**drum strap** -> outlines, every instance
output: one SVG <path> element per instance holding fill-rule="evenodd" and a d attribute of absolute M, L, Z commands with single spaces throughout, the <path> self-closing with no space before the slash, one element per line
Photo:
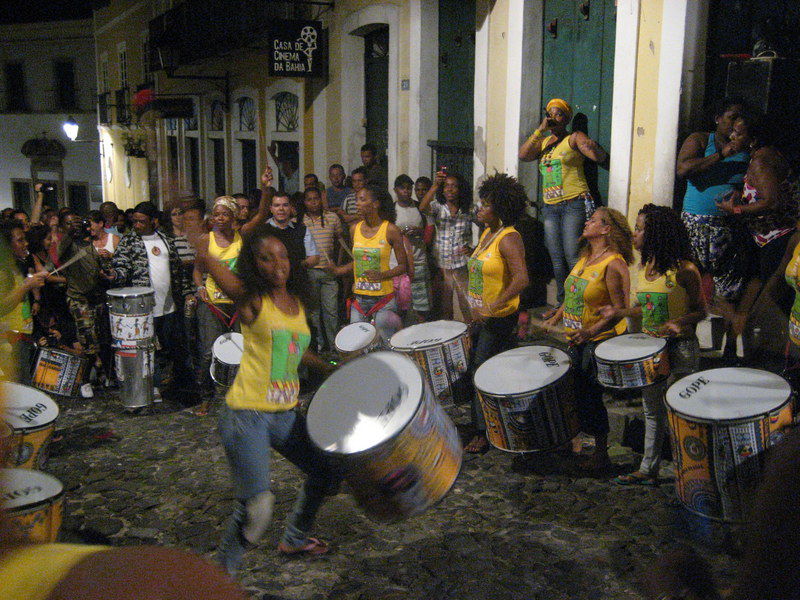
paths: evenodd
<path fill-rule="evenodd" d="M 362 309 L 356 298 L 348 299 L 348 317 L 351 308 L 355 308 L 360 314 L 366 318 L 370 317 L 388 304 L 395 296 L 394 291 L 384 297 L 366 312 Z"/>
<path fill-rule="evenodd" d="M 205 302 L 211 312 L 229 329 L 232 329 L 238 319 L 238 311 L 231 316 L 228 315 L 211 302 Z"/>

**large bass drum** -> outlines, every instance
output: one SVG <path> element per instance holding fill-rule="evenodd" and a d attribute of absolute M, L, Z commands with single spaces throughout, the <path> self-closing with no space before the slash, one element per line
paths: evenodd
<path fill-rule="evenodd" d="M 423 374 L 415 363 L 403 355 L 384 351 L 369 354 L 351 361 L 332 374 L 314 396 L 307 414 L 308 432 L 312 443 L 340 465 L 358 503 L 369 516 L 380 521 L 393 521 L 420 514 L 445 496 L 454 483 L 461 466 L 462 448 L 456 428 L 439 404 L 433 398 Z"/>
<path fill-rule="evenodd" d="M 58 405 L 46 394 L 28 386 L 9 382 L 1 382 L 0 393 L 4 399 L 0 415 L 13 432 L 10 441 L 10 450 L 4 466 L 32 469 L 41 469 L 47 461 L 49 445 L 55 429 L 55 422 L 59 414 Z"/>
<path fill-rule="evenodd" d="M 111 333 L 115 346 L 129 347 L 148 343 L 154 336 L 154 322 L 153 311 L 155 304 L 155 293 L 153 289 L 148 287 L 125 287 L 107 291 L 107 302 Z"/>
<path fill-rule="evenodd" d="M 748 368 L 718 368 L 699 372 L 677 380 L 667 391 L 666 400 L 674 453 L 677 496 L 689 511 L 714 519 L 729 521 L 746 521 L 763 471 L 767 449 L 783 439 L 784 430 L 792 425 L 791 386 L 781 376 L 765 371 Z"/>

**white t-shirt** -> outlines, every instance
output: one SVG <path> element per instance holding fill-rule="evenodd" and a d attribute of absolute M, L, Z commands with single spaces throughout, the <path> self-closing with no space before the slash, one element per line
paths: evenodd
<path fill-rule="evenodd" d="M 425 219 L 417 207 L 413 205 L 403 206 L 395 201 L 396 218 L 395 225 L 405 233 L 404 228 L 410 227 L 418 229 L 420 232 L 407 236 L 412 246 L 415 265 L 421 264 L 425 262 L 425 246 L 423 240 L 423 233 L 426 223 Z"/>
<path fill-rule="evenodd" d="M 171 291 L 171 279 L 168 249 L 164 241 L 156 232 L 152 234 L 141 236 L 146 248 L 151 282 L 155 292 L 155 298 L 154 317 L 159 317 L 174 312 L 175 306 Z"/>

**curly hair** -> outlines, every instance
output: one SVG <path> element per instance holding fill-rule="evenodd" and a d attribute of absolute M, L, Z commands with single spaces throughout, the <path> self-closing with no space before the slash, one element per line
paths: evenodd
<path fill-rule="evenodd" d="M 632 238 L 632 232 L 626 218 L 620 211 L 604 206 L 597 208 L 596 213 L 601 214 L 603 222 L 611 227 L 611 231 L 609 234 L 609 243 L 611 248 L 620 254 L 628 265 L 632 264 L 634 260 Z M 582 245 L 581 254 L 586 255 L 589 251 L 589 246 L 584 239 Z"/>
<path fill-rule="evenodd" d="M 456 199 L 456 206 L 463 212 L 467 213 L 470 211 L 472 204 L 472 194 L 469 186 L 467 182 L 460 174 L 454 172 L 447 174 L 446 179 L 455 179 L 458 187 L 458 195 Z M 437 193 L 437 200 L 443 204 L 447 204 L 441 188 Z"/>
<path fill-rule="evenodd" d="M 504 173 L 494 172 L 496 173 L 482 182 L 478 190 L 478 198 L 491 201 L 493 211 L 499 218 L 502 224 L 506 226 L 515 225 L 524 214 L 527 202 L 527 197 L 524 186 L 514 177 Z"/>
<path fill-rule="evenodd" d="M 273 238 L 280 242 L 269 225 L 261 224 L 244 236 L 242 247 L 236 263 L 236 273 L 244 284 L 246 296 L 250 298 L 267 294 L 273 289 L 272 283 L 261 274 L 256 264 L 256 252 L 260 244 L 268 238 Z M 291 268 L 286 286 L 288 291 L 294 296 L 308 309 L 313 307 L 310 286 L 306 271 L 302 268 L 297 269 Z"/>
<path fill-rule="evenodd" d="M 694 261 L 689 235 L 678 213 L 671 208 L 652 204 L 645 204 L 640 210 L 638 214 L 643 216 L 645 224 L 641 254 L 641 262 L 645 265 L 652 260 L 657 272 L 663 274 L 670 270 L 679 268 L 681 261 Z"/>
<path fill-rule="evenodd" d="M 379 205 L 378 212 L 382 219 L 394 223 L 396 219 L 396 212 L 394 200 L 388 191 L 382 187 L 373 185 L 369 185 L 365 186 L 366 191 L 373 200 L 377 201 Z"/>

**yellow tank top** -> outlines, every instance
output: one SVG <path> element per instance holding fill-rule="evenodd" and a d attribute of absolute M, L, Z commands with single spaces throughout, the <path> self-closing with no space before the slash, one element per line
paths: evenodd
<path fill-rule="evenodd" d="M 235 409 L 275 412 L 289 410 L 297 404 L 299 391 L 298 365 L 310 342 L 310 332 L 302 304 L 297 315 L 288 315 L 277 308 L 268 294 L 262 297 L 261 309 L 253 324 L 240 324 L 245 344 L 239 370 L 226 398 L 227 405 Z"/>
<path fill-rule="evenodd" d="M 657 332 L 666 322 L 680 317 L 688 311 L 688 298 L 686 290 L 677 281 L 677 270 L 671 270 L 654 281 L 647 280 L 646 275 L 647 269 L 643 266 L 639 271 L 637 283 L 637 300 L 642 309 L 642 332 L 655 337 L 667 337 Z"/>
<path fill-rule="evenodd" d="M 794 300 L 790 315 L 788 331 L 791 342 L 800 347 L 800 244 L 797 244 L 793 251 L 792 257 L 787 266 L 785 272 L 785 278 L 788 284 L 795 294 Z"/>
<path fill-rule="evenodd" d="M 542 178 L 542 191 L 544 204 L 554 204 L 575 198 L 584 193 L 589 191 L 584 172 L 584 156 L 578 151 L 571 148 L 569 144 L 570 135 L 567 135 L 563 140 L 545 152 L 540 159 L 539 167 Z M 552 139 L 551 135 L 544 143 L 548 143 Z"/>
<path fill-rule="evenodd" d="M 222 248 L 216 243 L 215 234 L 212 230 L 209 235 L 209 245 L 208 249 L 209 255 L 216 258 L 226 264 L 231 270 L 235 269 L 237 260 L 242 248 L 242 238 L 238 231 L 234 232 L 234 238 L 232 242 L 228 247 Z M 216 304 L 229 304 L 233 302 L 225 295 L 217 285 L 213 278 L 209 275 L 206 280 L 206 289 L 209 299 Z"/>
<path fill-rule="evenodd" d="M 498 232 L 485 248 L 480 247 L 491 233 L 488 228 L 482 233 L 479 244 L 468 261 L 469 282 L 468 287 L 468 298 L 470 305 L 475 308 L 489 307 L 498 298 L 501 293 L 509 284 L 511 277 L 508 267 L 499 250 L 499 245 L 502 239 L 508 235 L 516 232 L 515 227 L 505 227 Z M 500 317 L 514 313 L 519 307 L 519 294 L 493 311 L 491 316 Z"/>
<path fill-rule="evenodd" d="M 45 600 L 65 577 L 71 569 L 87 556 L 106 550 L 106 547 L 65 544 L 39 544 L 26 546 L 10 551 L 0 559 L 0 600 Z"/>
<path fill-rule="evenodd" d="M 596 312 L 603 306 L 611 304 L 611 300 L 605 280 L 606 271 L 609 263 L 616 259 L 624 260 L 620 254 L 615 253 L 606 257 L 598 263 L 585 268 L 586 256 L 581 257 L 565 281 L 565 297 L 563 314 L 564 326 L 569 330 L 576 331 L 583 328 L 591 327 L 602 318 Z M 623 318 L 616 326 L 598 334 L 590 341 L 600 341 L 624 333 L 626 329 L 626 322 Z"/>
<path fill-rule="evenodd" d="M 362 233 L 363 221 L 357 224 L 354 231 L 354 283 L 353 290 L 355 294 L 371 296 L 384 296 L 394 292 L 392 278 L 378 282 L 372 282 L 363 277 L 364 272 L 370 270 L 386 271 L 390 268 L 389 261 L 392 248 L 387 239 L 386 234 L 389 222 L 385 221 L 381 224 L 376 234 L 369 238 L 365 237 Z"/>

